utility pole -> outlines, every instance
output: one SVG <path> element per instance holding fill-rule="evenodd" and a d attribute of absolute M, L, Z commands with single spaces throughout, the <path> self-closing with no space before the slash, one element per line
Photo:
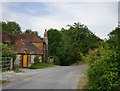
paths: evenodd
<path fill-rule="evenodd" d="M 118 28 L 120 28 L 120 0 L 118 3 Z"/>
<path fill-rule="evenodd" d="M 118 28 L 120 28 L 120 21 L 118 21 Z"/>

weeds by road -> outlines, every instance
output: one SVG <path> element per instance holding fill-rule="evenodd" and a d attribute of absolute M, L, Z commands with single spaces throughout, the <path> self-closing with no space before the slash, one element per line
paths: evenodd
<path fill-rule="evenodd" d="M 40 69 L 49 67 L 56 66 L 52 63 L 35 63 L 33 64 L 28 68 L 33 69 Z"/>

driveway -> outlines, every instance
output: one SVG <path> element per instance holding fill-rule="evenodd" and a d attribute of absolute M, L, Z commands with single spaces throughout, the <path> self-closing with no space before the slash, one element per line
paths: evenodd
<path fill-rule="evenodd" d="M 84 64 L 85 65 L 75 66 L 57 66 L 49 68 L 44 69 L 30 70 L 25 69 L 27 70 L 23 70 L 27 73 L 28 71 L 29 76 L 25 76 L 27 77 L 23 79 L 20 80 L 22 81 L 17 81 L 13 83 L 11 83 L 7 85 L 3 85 L 3 89 L 77 89 L 77 85 L 80 78 L 88 67 L 88 65 Z"/>

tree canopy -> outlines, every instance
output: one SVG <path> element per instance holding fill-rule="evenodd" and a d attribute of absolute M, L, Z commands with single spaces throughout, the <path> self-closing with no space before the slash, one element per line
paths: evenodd
<path fill-rule="evenodd" d="M 87 85 L 88 89 L 95 89 L 95 91 L 101 91 L 103 89 L 110 91 L 114 91 L 112 90 L 118 91 L 120 88 L 120 28 L 117 27 L 117 28 L 109 33 L 109 38 L 108 40 L 104 42 L 104 46 L 102 46 L 96 50 L 92 51 L 85 57 L 84 57 L 87 62 L 89 63 L 90 67 L 88 71 L 88 77 L 89 81 Z"/>
<path fill-rule="evenodd" d="M 18 34 L 22 33 L 21 29 L 18 23 L 17 23 L 13 21 L 9 21 L 7 22 L 0 22 L 0 25 L 2 25 L 2 31 L 3 33 L 14 34 Z"/>
<path fill-rule="evenodd" d="M 48 44 L 49 46 L 48 47 L 49 51 L 48 52 L 49 56 L 53 56 L 58 54 L 57 48 L 61 45 L 62 40 L 62 36 L 60 32 L 56 29 L 49 29 L 47 33 L 48 33 L 48 41 L 49 39 Z"/>
<path fill-rule="evenodd" d="M 31 29 L 27 29 L 22 33 L 27 34 L 37 34 L 38 36 L 38 32 L 36 31 L 32 31 Z"/>
<path fill-rule="evenodd" d="M 116 29 L 109 33 L 109 38 L 108 42 L 109 42 L 111 48 L 113 48 L 117 50 L 120 50 L 120 28 L 118 26 Z"/>
<path fill-rule="evenodd" d="M 48 30 L 48 39 L 49 47 L 48 45 L 49 50 L 47 51 L 49 51 L 49 55 L 55 56 L 54 55 L 58 57 L 57 59 L 59 59 L 60 63 L 60 65 L 69 65 L 77 61 L 80 61 L 82 57 L 81 56 L 86 54 L 87 52 L 88 54 L 89 49 L 93 49 L 99 47 L 100 43 L 101 45 L 102 40 L 90 31 L 85 25 L 81 24 L 79 22 L 77 23 L 72 24 L 74 25 L 69 25 L 69 28 L 67 29 L 62 28 L 61 31 L 59 31 L 56 29 Z"/>
<path fill-rule="evenodd" d="M 0 22 L 0 24 L 2 27 L 2 33 L 13 34 L 21 34 L 22 33 L 21 28 L 19 24 L 13 21 L 9 21 L 7 22 Z M 30 29 L 26 29 L 23 33 L 24 34 L 37 34 L 38 36 L 38 32 L 36 31 L 34 31 Z"/>

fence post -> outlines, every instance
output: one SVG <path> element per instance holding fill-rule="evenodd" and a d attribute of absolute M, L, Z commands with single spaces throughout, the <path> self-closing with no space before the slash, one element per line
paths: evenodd
<path fill-rule="evenodd" d="M 0 72 L 2 72 L 2 57 L 0 57 Z"/>
<path fill-rule="evenodd" d="M 10 70 L 14 69 L 13 68 L 13 58 L 11 56 L 10 65 Z"/>

